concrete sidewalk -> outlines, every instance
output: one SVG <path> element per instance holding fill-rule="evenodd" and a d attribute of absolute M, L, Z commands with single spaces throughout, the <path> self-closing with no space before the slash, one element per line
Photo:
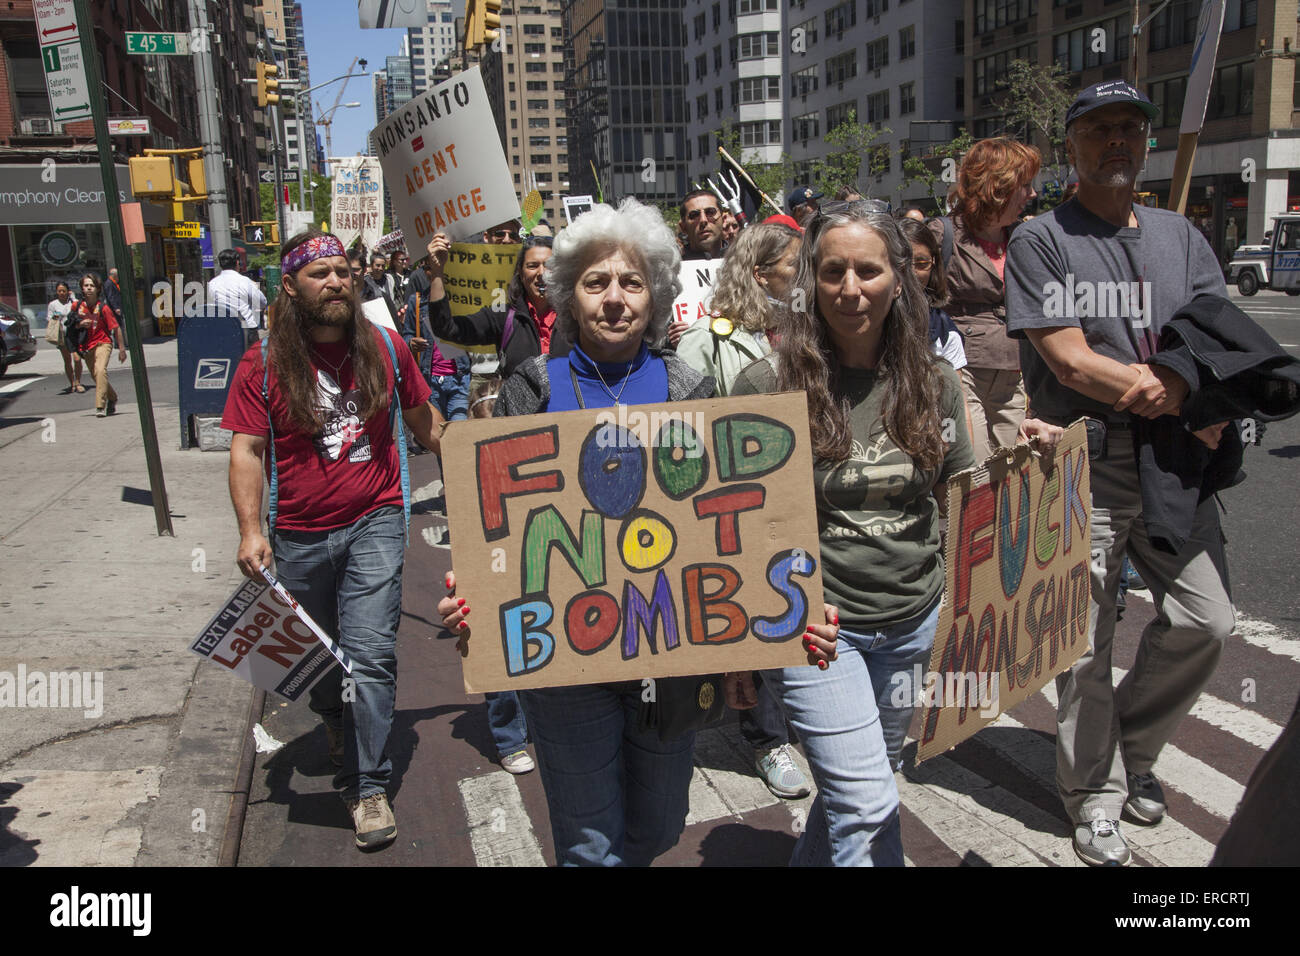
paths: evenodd
<path fill-rule="evenodd" d="M 114 379 L 121 397 L 117 415 L 97 420 L 90 400 L 83 410 L 0 419 L 0 469 L 6 493 L 0 528 L 5 585 L 0 604 L 0 865 L 215 865 L 220 855 L 253 688 L 190 654 L 187 646 L 241 578 L 233 562 L 238 539 L 226 485 L 227 455 L 178 450 L 175 406 L 154 405 L 175 538 L 157 535 L 136 404 L 121 382 L 114 357 Z M 43 344 L 37 356 L 11 373 L 46 375 L 30 392 L 55 391 L 64 385 L 60 355 Z M 175 340 L 156 340 L 144 346 L 153 384 L 177 373 Z M 53 699 L 62 674 L 64 696 L 80 674 L 81 700 Z M 36 694 L 37 673 L 51 679 L 44 702 Z M 23 671 L 28 692 L 14 688 Z"/>

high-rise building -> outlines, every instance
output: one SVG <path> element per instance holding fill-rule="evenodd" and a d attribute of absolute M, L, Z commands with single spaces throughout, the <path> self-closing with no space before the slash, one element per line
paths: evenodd
<path fill-rule="evenodd" d="M 303 9 L 301 3 L 282 0 L 259 0 L 266 36 L 269 40 L 268 62 L 274 62 L 281 70 L 280 78 L 284 83 L 279 110 L 281 121 L 280 140 L 285 150 L 284 165 L 289 169 L 311 170 L 317 162 L 315 151 L 316 136 L 309 97 L 298 98 L 296 94 L 308 90 L 311 84 L 303 32 Z"/>
<path fill-rule="evenodd" d="M 1126 79 L 1144 92 L 1161 110 L 1150 131 L 1154 141 L 1138 189 L 1152 193 L 1163 208 L 1167 203 L 1201 1 L 1171 0 L 1144 25 L 1136 46 L 1136 75 L 1133 68 L 1130 9 L 1105 0 L 1080 0 L 1067 6 L 1020 0 L 965 0 L 966 46 L 973 53 L 966 67 L 967 110 L 975 137 L 1024 132 L 1007 129 L 1003 97 L 1010 65 L 1016 58 L 1039 64 L 1058 63 L 1068 72 L 1072 90 L 1110 79 Z M 1295 54 L 1287 40 L 1296 34 L 1296 3 L 1227 0 L 1204 124 L 1200 134 L 1185 212 L 1226 264 L 1238 244 L 1259 243 L 1274 214 L 1300 210 L 1300 137 L 1296 133 L 1300 107 L 1300 87 L 1296 86 Z"/>
<path fill-rule="evenodd" d="M 456 18 L 452 0 L 427 0 L 428 22 L 425 27 L 408 29 L 412 84 L 414 91 L 419 92 L 436 85 L 438 68 L 457 47 L 457 37 Z"/>
<path fill-rule="evenodd" d="M 658 203 L 676 203 L 688 189 L 684 48 L 687 43 L 682 14 L 685 0 L 627 0 L 615 7 L 596 0 L 563 0 L 566 65 L 565 82 L 570 192 L 596 194 L 593 166 L 607 200 L 631 196 Z"/>
<path fill-rule="evenodd" d="M 484 46 L 481 62 L 482 74 L 517 193 L 521 199 L 535 188 L 541 194 L 548 221 L 563 224 L 561 196 L 569 194 L 569 135 L 565 98 L 565 49 L 561 0 L 540 0 L 532 3 L 508 2 L 502 9 L 499 42 Z"/>

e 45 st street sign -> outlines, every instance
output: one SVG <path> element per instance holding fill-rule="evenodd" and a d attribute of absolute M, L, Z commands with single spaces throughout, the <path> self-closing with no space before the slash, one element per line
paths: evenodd
<path fill-rule="evenodd" d="M 128 32 L 125 34 L 127 45 L 127 53 L 135 55 L 185 55 L 190 52 L 189 33 L 153 32 Z"/>

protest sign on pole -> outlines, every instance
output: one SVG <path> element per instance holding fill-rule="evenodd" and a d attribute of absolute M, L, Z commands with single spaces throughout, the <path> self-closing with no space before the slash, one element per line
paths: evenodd
<path fill-rule="evenodd" d="M 593 196 L 589 195 L 574 195 L 562 197 L 563 211 L 566 219 L 566 223 L 570 224 L 579 216 L 593 208 L 594 203 Z"/>
<path fill-rule="evenodd" d="M 1090 477 L 1085 426 L 1081 420 L 1068 427 L 1053 457 L 1035 457 L 1027 444 L 949 480 L 945 592 L 928 673 L 922 675 L 919 663 L 905 681 L 895 677 L 894 693 L 924 705 L 917 762 L 942 754 L 1041 688 L 1080 657 L 1089 645 L 1091 525 Z"/>
<path fill-rule="evenodd" d="M 444 284 L 451 313 L 456 316 L 469 315 L 487 307 L 496 307 L 504 315 L 507 308 L 506 293 L 522 246 L 473 243 L 452 243 L 444 272 Z M 463 353 L 472 353 L 475 361 L 498 352 L 497 345 L 479 345 L 456 342 L 434 335 L 445 358 L 453 361 Z"/>
<path fill-rule="evenodd" d="M 338 661 L 350 674 L 352 665 L 348 657 L 267 571 L 264 580 L 245 580 L 201 631 L 190 649 L 200 656 L 224 667 L 256 686 L 291 701 L 299 699 Z"/>
<path fill-rule="evenodd" d="M 333 232 L 347 248 L 359 237 L 367 249 L 373 249 L 381 239 L 383 227 L 383 174 L 379 163 L 375 158 L 358 156 L 332 160 L 333 182 L 330 221 Z"/>
<path fill-rule="evenodd" d="M 470 239 L 498 223 L 521 218 L 520 205 L 492 115 L 480 71 L 477 65 L 422 93 L 394 111 L 369 134 L 388 180 L 396 218 L 401 224 L 411 261 L 424 257 L 426 245 L 433 234 L 442 230 L 454 241 Z"/>
<path fill-rule="evenodd" d="M 446 487 L 457 592 L 476 613 L 463 663 L 465 687 L 474 692 L 764 669 L 807 664 L 801 638 L 808 624 L 824 621 L 806 397 L 800 392 L 453 422 L 443 438 L 446 473 L 474 476 Z"/>
<path fill-rule="evenodd" d="M 672 321 L 684 321 L 690 323 L 709 313 L 708 304 L 722 260 L 716 260 L 692 260 L 682 262 L 679 271 L 679 277 L 684 291 L 674 300 Z"/>

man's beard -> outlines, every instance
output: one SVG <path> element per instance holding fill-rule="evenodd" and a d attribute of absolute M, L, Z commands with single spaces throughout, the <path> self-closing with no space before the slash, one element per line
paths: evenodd
<path fill-rule="evenodd" d="M 355 317 L 357 306 L 355 297 L 344 297 L 341 302 L 346 305 L 346 309 L 341 306 L 338 300 L 318 299 L 310 303 L 303 301 L 299 306 L 299 310 L 305 322 L 309 325 L 328 327 L 343 327 L 352 324 Z"/>

